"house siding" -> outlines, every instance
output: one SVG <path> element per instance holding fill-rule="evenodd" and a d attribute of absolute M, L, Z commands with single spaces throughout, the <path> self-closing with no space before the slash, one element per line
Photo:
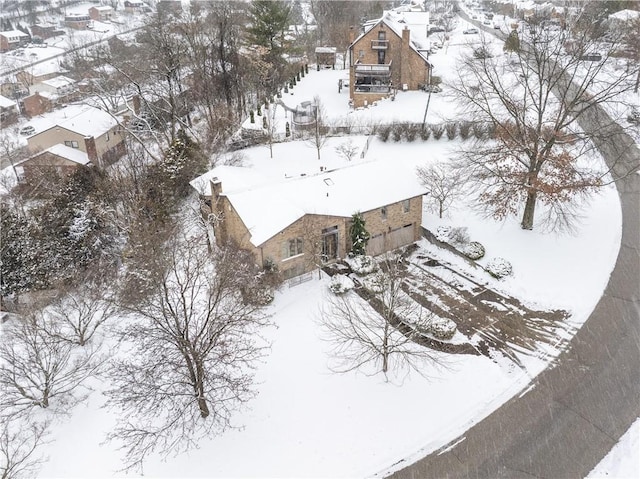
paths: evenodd
<path fill-rule="evenodd" d="M 256 248 L 250 241 L 250 232 L 227 197 L 220 195 L 220 190 L 213 183 L 211 188 L 214 193 L 212 200 L 212 212 L 223 220 L 214 227 L 216 241 L 221 245 L 231 241 L 239 247 L 252 252 L 258 264 L 263 265 L 268 260 L 272 261 L 286 278 L 314 270 L 320 249 L 323 229 L 337 227 L 337 258 L 345 257 L 351 248 L 349 236 L 351 217 L 309 214 L 297 220 Z M 386 241 L 387 236 L 411 224 L 410 242 L 417 241 L 420 237 L 420 230 L 422 219 L 422 196 L 409 198 L 409 210 L 404 212 L 406 199 L 386 206 L 386 219 L 381 216 L 381 207 L 361 213 L 371 236 L 382 236 L 384 242 L 383 253 L 392 247 L 392 242 Z M 303 242 L 303 254 L 291 257 L 284 253 L 283 248 L 289 241 L 300 237 Z"/>
<path fill-rule="evenodd" d="M 428 82 L 429 74 L 429 64 L 414 50 L 409 46 L 410 32 L 407 28 L 401 37 L 382 20 L 359 39 L 351 45 L 351 54 L 352 64 L 350 70 L 350 96 L 354 107 L 360 107 L 380 99 L 386 97 L 388 93 L 360 93 L 355 91 L 355 64 L 358 60 L 362 64 L 378 64 L 378 51 L 371 47 L 373 41 L 378 41 L 380 32 L 385 32 L 385 37 L 388 43 L 385 52 L 385 59 L 384 64 L 389 65 L 391 62 L 391 78 L 394 88 L 402 90 L 405 84 L 408 90 L 416 90 Z"/>

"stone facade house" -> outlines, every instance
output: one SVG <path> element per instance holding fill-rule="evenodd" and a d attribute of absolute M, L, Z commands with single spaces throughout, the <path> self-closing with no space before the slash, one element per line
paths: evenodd
<path fill-rule="evenodd" d="M 72 13 L 65 15 L 64 23 L 66 27 L 78 30 L 84 30 L 88 28 L 92 21 L 89 14 Z"/>
<path fill-rule="evenodd" d="M 365 31 L 352 41 L 349 47 L 350 75 L 350 99 L 354 108 L 365 106 L 390 95 L 397 90 L 417 90 L 430 83 L 431 65 L 428 60 L 430 41 L 427 35 L 429 20 L 429 12 L 405 12 L 387 11 L 382 18 L 365 27 Z"/>
<path fill-rule="evenodd" d="M 377 255 L 417 241 L 421 237 L 422 197 L 425 192 L 413 169 L 391 162 L 372 161 L 339 169 L 275 181 L 266 179 L 253 169 L 229 166 L 217 167 L 190 183 L 199 191 L 203 202 L 203 210 L 213 227 L 216 240 L 219 244 L 233 243 L 252 252 L 260 265 L 274 264 L 287 279 L 313 270 L 319 266 L 345 256 L 351 250 L 349 232 L 352 215 L 359 212 L 364 218 L 371 237 L 367 247 L 368 254 Z"/>
<path fill-rule="evenodd" d="M 57 102 L 56 96 L 47 92 L 36 92 L 26 97 L 21 100 L 23 112 L 29 117 L 34 117 L 52 111 Z"/>
<path fill-rule="evenodd" d="M 89 161 L 96 166 L 103 166 L 112 163 L 122 156 L 126 150 L 123 135 L 117 121 L 108 113 L 97 108 L 80 105 L 74 105 L 50 113 L 50 118 L 35 118 L 31 123 L 37 131 L 27 139 L 29 151 L 35 154 L 43 151 L 55 145 L 60 144 L 81 151 L 87 155 Z"/>

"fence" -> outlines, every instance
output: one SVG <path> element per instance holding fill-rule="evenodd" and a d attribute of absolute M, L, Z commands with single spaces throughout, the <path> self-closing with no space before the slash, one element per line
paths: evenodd
<path fill-rule="evenodd" d="M 290 279 L 288 283 L 289 288 L 296 286 L 300 284 L 311 280 L 313 276 L 313 272 L 309 272 L 295 277 Z"/>
<path fill-rule="evenodd" d="M 368 137 L 360 155 L 361 159 L 365 157 L 368 151 L 369 146 L 371 141 L 373 137 L 374 136 L 370 134 Z"/>

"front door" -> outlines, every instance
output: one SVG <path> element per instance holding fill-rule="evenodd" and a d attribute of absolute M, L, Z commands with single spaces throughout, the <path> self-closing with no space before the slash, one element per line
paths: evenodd
<path fill-rule="evenodd" d="M 323 229 L 322 248 L 322 258 L 323 262 L 328 262 L 333 260 L 337 258 L 338 254 L 338 235 L 337 226 L 334 227 Z"/>

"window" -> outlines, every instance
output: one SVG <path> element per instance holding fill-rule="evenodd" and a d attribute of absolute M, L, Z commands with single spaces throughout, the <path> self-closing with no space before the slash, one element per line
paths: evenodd
<path fill-rule="evenodd" d="M 359 58 L 363 58 L 364 56 L 364 50 L 359 50 Z"/>
<path fill-rule="evenodd" d="M 76 148 L 76 149 L 79 148 L 79 145 L 77 141 L 64 141 L 64 144 L 69 147 Z"/>
<path fill-rule="evenodd" d="M 109 132 L 107 132 L 106 135 L 106 141 L 108 142 L 110 138 Z"/>
<path fill-rule="evenodd" d="M 378 34 L 378 40 L 382 40 L 382 41 L 386 40 L 386 32 L 384 31 L 379 31 Z"/>
<path fill-rule="evenodd" d="M 285 242 L 283 248 L 283 257 L 284 259 L 303 254 L 303 242 L 302 238 L 295 238 Z"/>
<path fill-rule="evenodd" d="M 386 220 L 387 218 L 387 209 L 386 207 L 382 207 L 380 211 L 382 220 Z"/>
<path fill-rule="evenodd" d="M 404 213 L 408 213 L 410 210 L 410 199 L 407 199 L 402 202 L 403 210 Z"/>
<path fill-rule="evenodd" d="M 378 64 L 385 64 L 385 50 L 378 50 Z"/>

